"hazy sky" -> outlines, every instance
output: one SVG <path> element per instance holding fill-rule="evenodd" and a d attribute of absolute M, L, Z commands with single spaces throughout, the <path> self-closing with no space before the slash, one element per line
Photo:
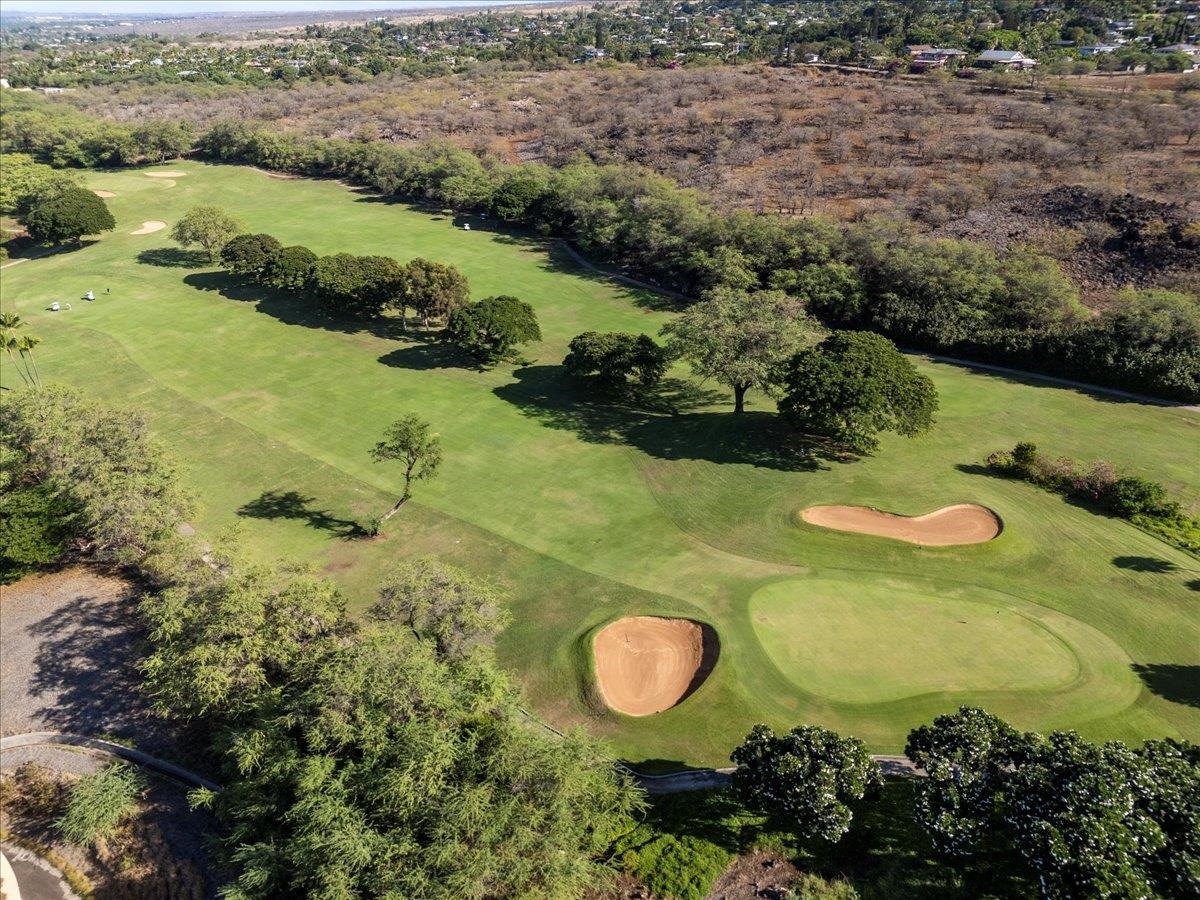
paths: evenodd
<path fill-rule="evenodd" d="M 516 2 L 548 2 L 548 0 L 4 0 L 4 10 L 52 14 L 70 12 L 126 14 L 133 13 L 161 14 L 187 12 L 280 11 L 398 9 L 413 9 L 464 6 L 501 5 Z"/>

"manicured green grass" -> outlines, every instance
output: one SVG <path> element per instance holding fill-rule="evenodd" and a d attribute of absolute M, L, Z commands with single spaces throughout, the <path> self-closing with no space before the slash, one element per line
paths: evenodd
<path fill-rule="evenodd" d="M 90 186 L 113 191 L 117 231 L 82 249 L 23 263 L 0 272 L 4 309 L 20 313 L 45 340 L 38 357 L 44 375 L 142 409 L 179 455 L 204 507 L 195 525 L 206 537 L 239 523 L 249 549 L 262 557 L 304 559 L 333 574 L 357 606 L 367 605 L 383 572 L 401 558 L 432 552 L 501 582 L 513 595 L 514 623 L 500 641 L 500 659 L 522 679 L 531 707 L 557 726 L 585 721 L 632 761 L 720 763 L 753 723 L 819 722 L 859 736 L 880 751 L 898 751 L 908 729 L 964 701 L 980 702 L 1027 728 L 1073 727 L 1094 738 L 1200 737 L 1200 563 L 1129 525 L 1071 505 L 1032 486 L 991 477 L 977 467 L 989 451 L 1033 439 L 1047 452 L 1109 460 L 1167 483 L 1191 505 L 1200 500 L 1196 463 L 1200 415 L 1123 402 L 920 361 L 941 392 L 937 429 L 920 439 L 889 439 L 871 460 L 810 466 L 794 456 L 763 398 L 742 418 L 713 386 L 674 385 L 675 411 L 595 405 L 563 377 L 558 365 L 571 338 L 585 329 L 656 332 L 670 315 L 660 300 L 585 274 L 537 239 L 489 232 L 478 220 L 467 233 L 450 220 L 324 182 L 274 179 L 249 169 L 181 162 L 182 178 L 162 181 L 136 171 L 92 173 Z M 243 286 L 172 245 L 165 232 L 130 236 L 145 219 L 173 221 L 198 202 L 227 207 L 258 229 L 318 251 L 421 255 L 461 267 L 476 297 L 509 292 L 535 305 L 546 340 L 526 350 L 532 364 L 479 372 L 442 344 L 402 338 L 391 324 L 330 323 L 305 301 Z M 721 656 L 713 675 L 685 704 L 656 716 L 632 720 L 601 709 L 589 684 L 588 630 L 630 613 L 687 615 L 713 624 L 721 638 Z M 980 502 L 1002 515 L 1006 529 L 996 541 L 968 547 L 926 548 L 798 524 L 796 511 L 817 503 L 861 503 L 912 515 L 961 501 Z M 346 538 L 352 522 L 382 513 L 398 494 L 399 471 L 372 462 L 368 452 L 386 424 L 408 411 L 421 413 L 443 437 L 445 465 L 375 542 Z M 762 643 L 754 617 L 767 600 L 781 627 Z M 71 312 L 45 312 L 52 300 L 73 302 Z"/>

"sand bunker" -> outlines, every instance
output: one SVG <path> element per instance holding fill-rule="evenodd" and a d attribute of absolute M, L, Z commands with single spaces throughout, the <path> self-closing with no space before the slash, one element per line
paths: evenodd
<path fill-rule="evenodd" d="M 180 171 L 158 171 L 156 172 L 144 172 L 143 174 L 148 177 L 157 178 L 175 178 L 184 176 L 188 173 Z"/>
<path fill-rule="evenodd" d="M 708 626 L 691 620 L 644 616 L 623 618 L 605 627 L 596 634 L 593 644 L 596 680 L 603 700 L 612 709 L 633 716 L 651 715 L 677 705 L 701 685 L 715 665 L 719 650 L 716 633 Z"/>
<path fill-rule="evenodd" d="M 94 190 L 93 193 L 97 196 L 104 199 L 113 198 L 117 196 L 114 192 L 103 190 Z"/>
<path fill-rule="evenodd" d="M 836 530 L 887 537 L 925 546 L 946 546 L 981 543 L 991 540 L 1000 534 L 1003 524 L 999 516 L 985 507 L 974 504 L 957 504 L 920 516 L 904 516 L 860 506 L 816 506 L 801 511 L 801 518 L 808 523 Z"/>
<path fill-rule="evenodd" d="M 162 221 L 154 220 L 149 221 L 144 221 L 139 229 L 130 232 L 131 235 L 143 235 L 156 232 L 165 228 L 167 223 Z"/>

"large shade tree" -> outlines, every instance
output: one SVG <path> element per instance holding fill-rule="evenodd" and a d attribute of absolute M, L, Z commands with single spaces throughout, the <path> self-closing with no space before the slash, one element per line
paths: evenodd
<path fill-rule="evenodd" d="M 450 340 L 485 363 L 495 363 L 513 356 L 517 346 L 524 343 L 541 340 L 541 333 L 533 307 L 513 296 L 502 295 L 486 298 L 476 303 L 458 308 L 450 314 L 446 335 Z"/>
<path fill-rule="evenodd" d="M 592 379 L 599 388 L 606 391 L 620 391 L 628 389 L 631 384 L 644 388 L 652 387 L 660 381 L 669 363 L 669 353 L 646 334 L 585 332 L 575 337 L 569 345 L 569 351 L 563 362 L 564 371 L 579 379 Z"/>
<path fill-rule="evenodd" d="M 279 897 L 519 897 L 576 898 L 611 875 L 601 856 L 640 805 L 639 796 L 592 739 L 577 731 L 560 738 L 530 727 L 519 711 L 516 691 L 486 648 L 502 619 L 473 620 L 469 629 L 437 622 L 442 614 L 461 625 L 464 610 L 484 595 L 456 575 L 418 569 L 393 578 L 377 612 L 363 624 L 352 621 L 332 584 L 305 571 L 245 567 L 233 556 L 219 560 L 225 576 L 204 569 L 201 583 L 174 588 L 145 602 L 154 648 L 146 667 L 150 687 L 163 709 L 190 720 L 202 717 L 225 761 L 224 792 L 203 797 L 223 819 L 232 880 L 223 893 L 239 900 Z M 470 653 L 453 652 L 461 637 L 469 638 Z"/>
<path fill-rule="evenodd" d="M 104 201 L 93 192 L 76 186 L 69 186 L 52 191 L 42 199 L 36 200 L 24 217 L 24 224 L 31 237 L 40 243 L 57 244 L 68 242 L 79 242 L 83 236 L 92 235 L 111 230 L 115 227 L 115 220 Z"/>
<path fill-rule="evenodd" d="M 725 287 L 708 292 L 704 298 L 662 329 L 670 352 L 689 361 L 696 374 L 705 379 L 712 379 L 731 388 L 734 394 L 735 412 L 744 413 L 746 393 L 752 388 L 770 392 L 774 389 L 778 367 L 798 351 L 816 340 L 819 333 L 819 326 L 806 315 L 802 304 L 781 291 L 761 291 L 749 293 Z"/>
<path fill-rule="evenodd" d="M 755 725 L 743 743 L 730 755 L 737 767 L 733 775 L 734 789 L 742 802 L 771 816 L 801 837 L 819 837 L 835 843 L 848 831 L 853 815 L 849 804 L 882 787 L 882 772 L 860 740 L 843 737 L 819 726 L 799 726 L 778 737 L 767 725 Z"/>
<path fill-rule="evenodd" d="M 239 235 L 226 242 L 220 253 L 222 265 L 235 274 L 255 280 L 263 279 L 274 257 L 282 248 L 281 243 L 271 235 L 259 233 Z"/>
<path fill-rule="evenodd" d="M 170 237 L 184 247 L 199 246 L 207 255 L 209 261 L 214 263 L 218 262 L 223 247 L 235 237 L 246 230 L 243 222 L 219 207 L 211 205 L 201 205 L 192 208 L 174 224 Z"/>
<path fill-rule="evenodd" d="M 433 319 L 444 319 L 452 312 L 468 303 L 470 294 L 468 281 L 457 268 L 418 257 L 412 260 L 403 267 L 402 288 L 398 298 L 402 314 L 410 307 L 416 310 L 425 325 Z"/>
<path fill-rule="evenodd" d="M 963 857 L 987 854 L 1015 857 L 1030 869 L 1044 898 L 1195 896 L 1200 890 L 1200 746 L 1171 740 L 1150 741 L 1136 751 L 1119 742 L 1091 744 L 1072 732 L 1056 732 L 1046 736 L 1018 731 L 996 717 L 977 708 L 963 707 L 956 713 L 942 716 L 910 733 L 905 753 L 929 775 L 917 783 L 917 819 L 943 853 Z"/>
<path fill-rule="evenodd" d="M 919 372 L 887 338 L 867 332 L 835 332 L 815 347 L 800 351 L 787 365 L 782 378 L 784 395 L 779 402 L 779 411 L 786 420 L 803 432 L 822 435 L 850 450 L 863 453 L 877 449 L 879 432 L 888 431 L 911 437 L 931 428 L 937 405 L 937 392 L 931 380 Z"/>

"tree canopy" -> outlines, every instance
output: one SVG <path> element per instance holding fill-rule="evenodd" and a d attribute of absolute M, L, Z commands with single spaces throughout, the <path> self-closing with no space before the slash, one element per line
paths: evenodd
<path fill-rule="evenodd" d="M 466 653 L 442 652 L 446 636 L 490 633 L 503 623 L 495 618 L 479 629 L 446 628 L 437 621 L 443 611 L 455 622 L 482 596 L 501 604 L 501 598 L 427 562 L 396 573 L 373 616 L 360 625 L 346 615 L 344 602 L 329 583 L 304 570 L 248 568 L 234 556 L 221 560 L 225 578 L 206 568 L 196 576 L 203 583 L 179 587 L 145 602 L 155 648 L 146 666 L 151 686 L 163 707 L 186 717 L 205 716 L 225 760 L 226 791 L 207 798 L 227 826 L 224 840 L 234 878 L 225 895 L 236 898 L 388 896 L 434 898 L 537 896 L 567 900 L 604 881 L 610 871 L 599 859 L 639 806 L 639 795 L 582 730 L 559 737 L 531 727 L 518 710 L 515 690 L 482 642 Z"/>
<path fill-rule="evenodd" d="M 215 263 L 219 260 L 221 251 L 226 244 L 236 236 L 246 231 L 241 220 L 218 207 L 210 205 L 201 205 L 192 208 L 177 221 L 171 230 L 171 238 L 184 247 L 200 246 L 207 255 L 210 262 Z"/>
<path fill-rule="evenodd" d="M 241 234 L 229 240 L 221 250 L 221 261 L 224 266 L 236 274 L 256 280 L 261 280 L 265 275 L 276 254 L 282 249 L 281 243 L 269 234 Z"/>
<path fill-rule="evenodd" d="M 431 319 L 442 319 L 469 302 L 470 291 L 468 281 L 457 268 L 418 257 L 413 259 L 403 267 L 401 301 L 404 305 L 412 307 L 427 322 Z"/>
<path fill-rule="evenodd" d="M 730 759 L 738 766 L 733 776 L 734 790 L 742 802 L 781 820 L 788 828 L 801 837 L 818 836 L 835 843 L 849 830 L 852 814 L 848 803 L 882 787 L 882 777 L 878 764 L 873 761 L 862 742 L 853 738 L 842 738 L 832 731 L 816 726 L 799 726 L 778 737 L 767 725 L 755 726 L 742 744 L 733 751 Z"/>
<path fill-rule="evenodd" d="M 93 192 L 77 186 L 65 186 L 53 190 L 45 196 L 35 200 L 24 218 L 24 223 L 31 237 L 40 243 L 57 244 L 69 241 L 79 241 L 83 236 L 97 234 L 115 228 L 115 220 L 104 201 Z"/>
<path fill-rule="evenodd" d="M 957 713 L 942 716 L 910 733 L 906 754 L 930 776 L 917 782 L 917 819 L 942 851 L 960 857 L 989 853 L 1010 854 L 1032 870 L 1045 896 L 1064 898 L 1190 896 L 1200 890 L 1200 747 L 1172 740 L 1149 741 L 1138 751 L 1117 742 L 1091 744 L 1073 732 L 1021 733 L 990 713 L 964 706 Z"/>
<path fill-rule="evenodd" d="M 513 296 L 502 295 L 485 298 L 478 302 L 458 308 L 450 314 L 446 335 L 450 340 L 483 362 L 495 363 L 512 356 L 517 346 L 524 343 L 541 340 L 541 333 L 533 307 Z"/>
<path fill-rule="evenodd" d="M 578 378 L 594 378 L 596 384 L 603 390 L 616 391 L 627 389 L 631 382 L 643 388 L 651 387 L 660 381 L 669 363 L 669 356 L 666 350 L 645 334 L 585 332 L 575 337 L 569 345 L 569 351 L 563 362 L 563 367 L 568 374 Z"/>
<path fill-rule="evenodd" d="M 697 375 L 705 379 L 711 378 L 733 389 L 736 413 L 744 412 L 746 392 L 752 388 L 772 392 L 776 384 L 778 367 L 799 350 L 816 339 L 820 327 L 805 314 L 802 303 L 780 291 L 745 292 L 723 287 L 709 292 L 701 302 L 692 306 L 662 329 L 670 353 L 688 360 Z"/>
<path fill-rule="evenodd" d="M 937 392 L 931 380 L 920 373 L 887 338 L 866 332 L 834 332 L 817 346 L 798 352 L 786 366 L 782 380 L 784 395 L 778 404 L 781 415 L 800 431 L 822 435 L 855 452 L 871 452 L 878 447 L 877 433 L 888 431 L 911 437 L 931 427 L 937 406 Z"/>
<path fill-rule="evenodd" d="M 402 495 L 393 507 L 383 517 L 384 521 L 394 515 L 411 496 L 413 482 L 430 479 L 436 474 L 442 459 L 440 438 L 431 431 L 430 425 L 415 414 L 408 414 L 393 422 L 386 430 L 383 438 L 372 450 L 372 456 L 376 462 L 397 461 L 403 465 L 404 485 Z"/>

